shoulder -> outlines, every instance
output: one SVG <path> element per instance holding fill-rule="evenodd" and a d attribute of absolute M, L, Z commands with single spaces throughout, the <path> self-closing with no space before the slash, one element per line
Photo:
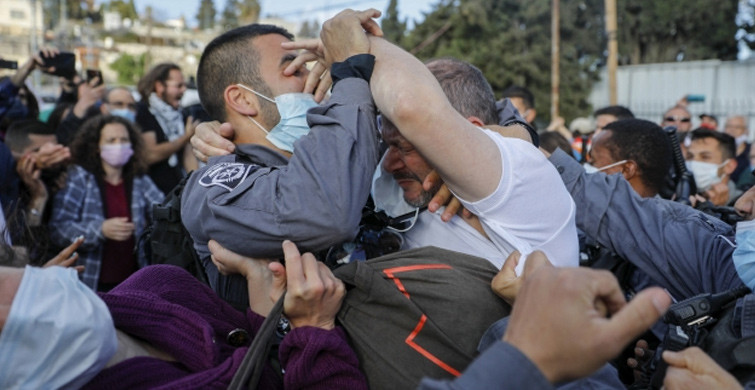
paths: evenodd
<path fill-rule="evenodd" d="M 135 122 L 141 127 L 143 132 L 155 131 L 159 124 L 153 114 L 150 112 L 149 107 L 146 103 L 142 101 L 137 104 L 137 111 L 135 119 Z"/>
<path fill-rule="evenodd" d="M 79 181 L 84 180 L 88 180 L 95 177 L 93 174 L 82 167 L 78 165 L 74 164 L 69 167 L 68 172 L 68 180 L 73 181 L 77 180 Z"/>

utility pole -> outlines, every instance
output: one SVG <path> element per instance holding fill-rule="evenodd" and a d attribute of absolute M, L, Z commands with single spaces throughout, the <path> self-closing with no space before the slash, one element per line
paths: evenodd
<path fill-rule="evenodd" d="M 152 59 L 151 56 L 152 34 L 153 21 L 152 20 L 152 7 L 147 5 L 146 9 L 147 23 L 147 33 L 146 42 L 147 50 L 145 54 L 144 65 L 144 74 L 147 74 L 150 68 Z"/>
<path fill-rule="evenodd" d="M 560 81 L 559 65 L 560 57 L 560 12 L 559 7 L 560 0 L 552 0 L 552 50 L 551 91 L 551 121 L 559 116 L 559 109 L 560 97 L 559 93 Z"/>
<path fill-rule="evenodd" d="M 616 76 L 618 63 L 617 23 L 616 4 L 616 0 L 605 0 L 605 8 L 606 12 L 605 16 L 606 22 L 606 32 L 608 40 L 608 80 L 610 105 L 617 105 L 617 80 Z"/>

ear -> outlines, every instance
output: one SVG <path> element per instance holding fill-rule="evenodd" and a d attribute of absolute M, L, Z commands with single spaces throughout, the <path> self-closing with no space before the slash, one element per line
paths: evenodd
<path fill-rule="evenodd" d="M 478 127 L 484 127 L 486 124 L 479 118 L 475 116 L 469 116 L 471 117 L 467 117 L 466 119 L 473 124 Z"/>
<path fill-rule="evenodd" d="M 528 109 L 526 114 L 524 117 L 524 118 L 528 123 L 532 123 L 534 120 L 536 116 L 536 110 L 533 108 L 529 108 L 531 109 Z"/>
<path fill-rule="evenodd" d="M 637 164 L 634 160 L 628 160 L 622 167 L 622 174 L 627 181 L 629 181 L 635 177 L 639 176 L 639 168 Z"/>
<path fill-rule="evenodd" d="M 730 175 L 736 170 L 737 166 L 737 160 L 734 158 L 729 158 L 727 162 L 723 167 L 724 173 L 728 175 Z"/>
<path fill-rule="evenodd" d="M 227 110 L 234 111 L 245 116 L 256 116 L 259 111 L 259 100 L 255 95 L 235 85 L 229 85 L 224 91 L 224 99 Z"/>
<path fill-rule="evenodd" d="M 154 85 L 154 91 L 158 96 L 162 96 L 166 88 L 166 84 L 161 81 L 156 81 Z"/>

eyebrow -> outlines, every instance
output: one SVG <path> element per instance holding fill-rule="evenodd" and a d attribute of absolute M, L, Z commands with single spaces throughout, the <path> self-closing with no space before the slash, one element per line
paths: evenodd
<path fill-rule="evenodd" d="M 297 56 L 298 55 L 291 53 L 287 53 L 289 54 L 284 55 L 281 59 L 279 66 L 282 66 L 289 62 L 292 62 Z"/>

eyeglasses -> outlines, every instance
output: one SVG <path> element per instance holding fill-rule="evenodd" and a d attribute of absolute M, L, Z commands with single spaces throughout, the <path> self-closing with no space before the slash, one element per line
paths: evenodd
<path fill-rule="evenodd" d="M 691 121 L 691 118 L 687 117 L 669 116 L 670 117 L 666 117 L 663 119 L 667 122 L 679 122 L 686 123 Z"/>

